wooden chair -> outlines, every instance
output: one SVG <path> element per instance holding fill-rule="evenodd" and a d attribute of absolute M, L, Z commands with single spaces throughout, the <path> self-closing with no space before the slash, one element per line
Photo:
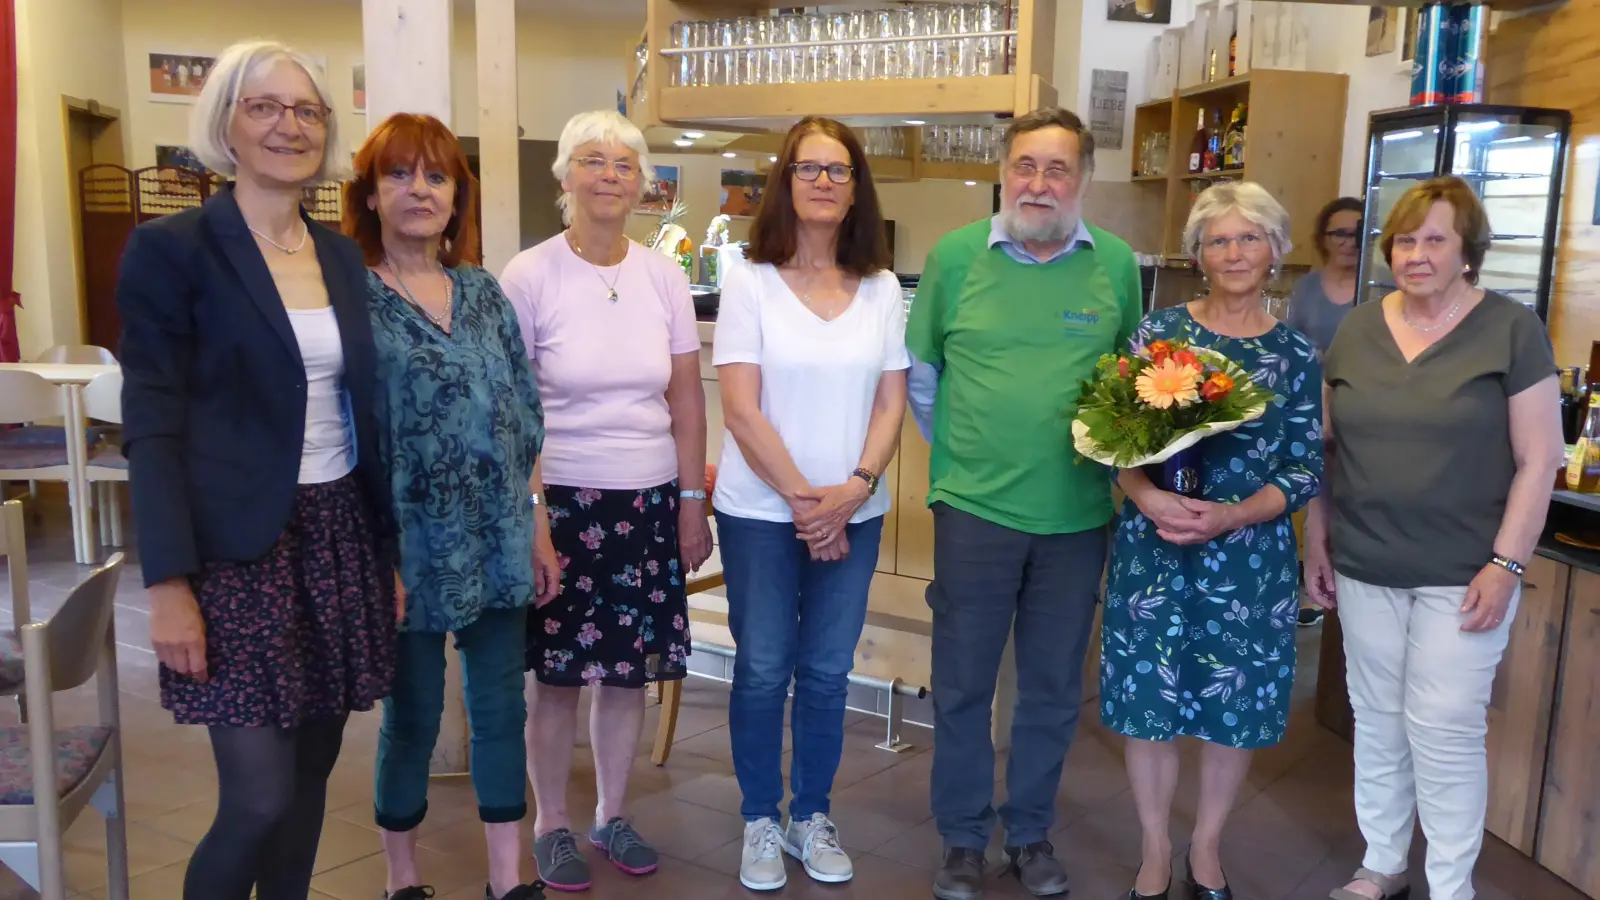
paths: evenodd
<path fill-rule="evenodd" d="M 681 702 L 683 680 L 671 680 L 656 683 L 661 711 L 651 757 L 655 766 L 663 766 L 669 757 L 674 739 Z M 721 570 L 715 573 L 689 580 L 686 585 L 686 594 L 691 595 L 722 587 L 726 583 Z M 708 499 L 706 506 L 708 517 L 713 513 L 709 499 L 714 492 L 716 473 L 715 465 L 708 465 L 705 488 Z"/>
<path fill-rule="evenodd" d="M 128 462 L 121 450 L 120 442 L 107 440 L 91 448 L 86 470 L 93 498 L 93 508 L 98 511 L 98 530 L 101 544 L 116 548 L 123 546 L 120 494 L 117 485 L 129 481 Z M 88 419 L 122 425 L 121 395 L 123 382 L 122 372 L 116 371 L 96 376 L 83 390 L 84 414 Z"/>
<path fill-rule="evenodd" d="M 106 818 L 108 896 L 114 900 L 128 900 L 129 892 L 113 606 L 123 556 L 118 554 L 83 580 L 47 622 L 31 623 L 21 629 L 31 721 L 23 725 L 0 728 L 0 860 L 38 891 L 43 900 L 63 900 L 67 896 L 62 838 L 85 806 L 92 805 Z M 56 729 L 53 695 L 83 685 L 94 676 L 99 700 L 99 720 L 96 724 Z"/>
<path fill-rule="evenodd" d="M 27 554 L 25 540 L 25 518 L 21 500 L 12 500 L 0 505 L 0 555 L 6 556 L 11 594 L 13 618 L 12 628 L 0 630 L 0 696 L 17 695 L 22 721 L 27 722 L 26 703 L 21 694 L 25 679 L 25 669 L 19 630 L 32 621 L 29 598 Z"/>

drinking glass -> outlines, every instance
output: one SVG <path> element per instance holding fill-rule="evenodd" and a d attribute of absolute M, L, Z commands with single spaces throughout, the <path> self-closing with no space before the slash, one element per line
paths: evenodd
<path fill-rule="evenodd" d="M 974 37 L 961 37 L 956 40 L 952 75 L 959 77 L 970 77 L 977 74 L 978 62 L 979 39 Z M 950 26 L 953 34 L 970 34 L 978 31 L 978 5 L 967 3 L 953 5 L 950 10 Z"/>
<path fill-rule="evenodd" d="M 772 79 L 773 83 L 790 84 L 801 81 L 801 50 L 797 47 L 790 47 L 773 52 L 776 61 Z M 797 44 L 803 40 L 803 20 L 801 16 L 791 13 L 786 13 L 777 17 L 774 35 L 774 43 Z"/>
<path fill-rule="evenodd" d="M 669 84 L 674 87 L 683 86 L 689 83 L 687 68 L 689 55 L 670 57 L 672 63 L 669 68 Z M 675 49 L 686 49 L 688 45 L 688 28 L 686 22 L 680 21 L 670 26 L 669 33 L 670 46 Z"/>
<path fill-rule="evenodd" d="M 751 51 L 746 48 L 755 43 L 753 31 L 753 18 L 746 16 L 735 19 L 734 30 L 735 37 L 734 44 L 736 48 L 733 55 L 733 71 L 730 83 L 734 85 L 747 85 L 752 83 L 750 77 L 754 69 L 751 60 Z"/>
<path fill-rule="evenodd" d="M 710 55 L 706 50 L 710 45 L 711 23 L 706 21 L 690 22 L 689 46 L 697 51 L 688 55 L 689 63 L 687 70 L 691 78 L 685 84 L 692 86 L 703 86 L 709 84 L 707 72 Z"/>
<path fill-rule="evenodd" d="M 837 44 L 830 47 L 828 68 L 826 81 L 842 81 L 849 80 L 851 67 L 850 45 Z M 834 13 L 828 17 L 828 40 L 844 40 L 850 37 L 851 17 L 844 13 Z"/>
<path fill-rule="evenodd" d="M 928 38 L 926 42 L 927 56 L 921 77 L 939 78 L 948 76 L 950 70 L 949 66 L 950 50 L 948 39 L 944 37 L 948 32 L 948 16 L 946 7 L 941 4 L 929 4 L 917 9 L 921 25 L 921 33 Z"/>
<path fill-rule="evenodd" d="M 1003 74 L 1005 63 L 1005 39 L 1001 37 L 983 37 L 978 40 L 975 74 L 984 76 Z M 977 31 L 987 33 L 1005 30 L 1005 9 L 998 0 L 986 0 L 975 7 L 975 23 Z"/>
<path fill-rule="evenodd" d="M 870 56 L 869 77 L 875 79 L 887 79 L 897 77 L 896 72 L 899 66 L 900 46 L 896 39 L 897 35 L 898 16 L 896 12 L 891 10 L 879 10 L 870 14 L 871 20 L 872 36 L 878 38 L 877 43 L 870 45 Z"/>
<path fill-rule="evenodd" d="M 1005 72 L 1009 74 L 1016 72 L 1017 34 L 1006 37 L 1006 49 Z M 1012 3 L 1009 7 L 1009 15 L 1007 23 L 1007 30 L 1019 31 L 1020 15 L 1019 8 L 1020 4 Z"/>
<path fill-rule="evenodd" d="M 772 55 L 774 51 L 762 50 L 750 50 L 747 62 L 747 84 L 771 84 Z M 751 44 L 762 46 L 772 42 L 774 20 L 768 16 L 760 16 L 751 18 L 750 30 Z"/>
<path fill-rule="evenodd" d="M 822 42 L 826 40 L 829 32 L 829 21 L 826 16 L 815 13 L 808 13 L 803 18 L 803 36 L 807 45 L 802 52 L 801 71 L 801 80 L 805 82 L 818 82 L 827 80 L 828 64 L 831 54 Z"/>
<path fill-rule="evenodd" d="M 718 48 L 716 52 L 709 55 L 713 63 L 710 84 L 722 86 L 735 84 L 736 57 L 734 47 L 736 43 L 735 36 L 735 22 L 730 19 L 723 19 L 712 22 L 712 46 Z"/>
<path fill-rule="evenodd" d="M 871 77 L 870 66 L 874 44 L 856 43 L 849 46 L 850 71 L 849 80 L 866 80 Z M 855 11 L 850 14 L 849 37 L 856 39 L 866 39 L 874 36 L 874 14 L 866 11 Z"/>

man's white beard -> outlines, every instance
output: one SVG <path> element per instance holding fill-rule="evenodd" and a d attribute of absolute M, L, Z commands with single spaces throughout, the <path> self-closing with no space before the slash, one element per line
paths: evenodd
<path fill-rule="evenodd" d="M 1019 208 L 1022 197 L 1012 203 L 1003 207 L 999 215 L 1001 226 L 1012 239 L 1021 242 L 1055 243 L 1065 241 L 1078 228 L 1079 218 L 1076 210 L 1057 206 L 1048 217 L 1025 216 Z M 1038 198 L 1027 198 L 1036 202 Z"/>

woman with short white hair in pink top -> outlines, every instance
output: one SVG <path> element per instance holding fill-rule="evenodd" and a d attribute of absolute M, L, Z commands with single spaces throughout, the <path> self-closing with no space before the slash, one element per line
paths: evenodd
<path fill-rule="evenodd" d="M 625 237 L 626 219 L 653 175 L 643 135 L 612 110 L 572 117 L 560 137 L 554 171 L 563 188 L 560 204 L 568 230 L 516 256 L 500 280 L 516 311 L 545 407 L 547 435 L 542 457 L 544 501 L 562 574 L 560 594 L 528 616 L 528 765 L 537 803 L 535 855 L 542 880 L 553 890 L 584 891 L 591 878 L 566 806 L 580 688 L 591 686 L 590 739 L 599 797 L 588 841 L 622 871 L 638 876 L 656 870 L 657 854 L 629 824 L 622 806 L 642 724 L 647 683 L 684 678 L 689 647 L 685 577 L 705 562 L 712 548 L 704 492 L 707 432 L 694 313 L 687 277 L 671 260 Z"/>

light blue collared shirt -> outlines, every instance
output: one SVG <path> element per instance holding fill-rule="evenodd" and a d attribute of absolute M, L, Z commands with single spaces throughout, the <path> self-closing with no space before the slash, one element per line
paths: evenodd
<path fill-rule="evenodd" d="M 940 368 L 920 360 L 913 355 L 911 368 L 908 374 L 908 400 L 914 420 L 925 440 L 932 442 L 933 410 L 935 403 L 940 373 Z M 1086 224 L 1080 220 L 1074 233 L 1064 246 L 1045 259 L 1040 259 L 1007 233 L 999 216 L 992 217 L 988 245 L 992 249 L 998 247 L 1016 262 L 1029 265 L 1048 263 L 1067 257 L 1083 247 L 1095 248 L 1094 239 Z"/>

